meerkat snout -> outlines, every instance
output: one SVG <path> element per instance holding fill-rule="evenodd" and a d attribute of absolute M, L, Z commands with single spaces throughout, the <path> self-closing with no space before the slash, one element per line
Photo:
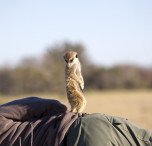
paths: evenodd
<path fill-rule="evenodd" d="M 64 59 L 67 66 L 68 67 L 70 68 L 71 67 L 75 64 L 77 64 L 79 61 L 78 56 L 76 52 L 71 51 L 69 52 L 64 55 Z"/>

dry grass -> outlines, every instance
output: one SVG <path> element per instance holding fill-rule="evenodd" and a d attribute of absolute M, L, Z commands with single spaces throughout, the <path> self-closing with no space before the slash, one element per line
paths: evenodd
<path fill-rule="evenodd" d="M 124 117 L 136 124 L 144 128 L 151 129 L 152 131 L 152 91 L 147 90 L 143 90 L 139 91 L 131 90 L 133 91 L 106 91 L 98 92 L 100 91 L 88 93 L 86 93 L 87 102 L 88 100 L 87 106 L 85 111 L 91 113 L 102 113 L 111 115 L 115 116 Z"/>
<path fill-rule="evenodd" d="M 87 106 L 85 110 L 85 112 L 90 113 L 101 113 L 115 116 L 124 117 L 128 119 L 137 125 L 142 127 L 145 128 L 152 130 L 152 90 L 123 90 L 119 91 L 115 90 L 111 91 L 107 90 L 108 91 L 87 91 L 85 92 L 85 96 L 87 100 Z M 51 98 L 58 99 L 67 104 L 67 99 L 56 95 L 44 94 L 40 94 L 38 95 L 33 95 L 36 96 L 47 98 Z M 30 95 L 24 95 L 13 98 L 11 97 L 0 97 L 0 104 L 16 99 L 26 97 Z"/>

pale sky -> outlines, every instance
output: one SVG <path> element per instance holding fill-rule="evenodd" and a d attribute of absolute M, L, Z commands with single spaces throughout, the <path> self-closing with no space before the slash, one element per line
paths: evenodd
<path fill-rule="evenodd" d="M 64 42 L 65 40 L 74 42 L 80 42 L 84 44 L 91 59 L 97 63 L 108 66 L 114 65 L 118 63 L 131 63 L 148 66 L 152 66 L 152 0 L 97 0 L 58 0 L 54 1 L 50 0 L 4 0 L 0 2 L 0 64 L 8 63 L 9 62 L 14 64 L 20 61 L 25 56 L 35 56 L 43 54 L 46 50 L 47 47 L 59 42 Z"/>

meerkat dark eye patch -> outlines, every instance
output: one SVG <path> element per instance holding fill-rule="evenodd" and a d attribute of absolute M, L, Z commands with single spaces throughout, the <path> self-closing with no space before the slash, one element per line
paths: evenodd
<path fill-rule="evenodd" d="M 73 60 L 73 59 L 71 59 L 70 61 L 72 64 Z"/>
<path fill-rule="evenodd" d="M 76 55 L 76 58 L 78 58 L 78 55 Z"/>

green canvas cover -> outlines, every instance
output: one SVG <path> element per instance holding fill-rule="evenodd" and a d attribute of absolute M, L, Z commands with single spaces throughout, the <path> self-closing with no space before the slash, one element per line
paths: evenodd
<path fill-rule="evenodd" d="M 101 114 L 89 114 L 91 115 L 86 115 L 83 117 L 79 117 L 73 124 L 70 128 L 67 135 L 66 141 L 66 145 L 69 146 L 152 146 L 152 131 L 141 128 L 135 125 L 126 119 L 125 118 L 115 117 L 107 115 Z"/>

